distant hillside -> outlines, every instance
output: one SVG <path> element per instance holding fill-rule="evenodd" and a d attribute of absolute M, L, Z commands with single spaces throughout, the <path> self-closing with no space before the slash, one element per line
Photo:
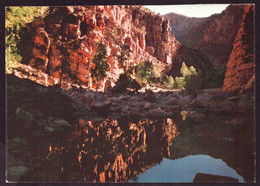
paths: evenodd
<path fill-rule="evenodd" d="M 201 53 L 209 58 L 211 62 L 217 65 L 222 65 L 227 63 L 228 59 L 233 47 L 233 43 L 242 22 L 243 13 L 244 7 L 243 5 L 230 5 L 223 12 L 219 14 L 215 14 L 207 18 L 192 18 L 172 13 L 165 15 L 170 21 L 170 25 L 172 28 L 172 32 L 180 42 L 190 48 L 195 49 L 201 52 Z"/>

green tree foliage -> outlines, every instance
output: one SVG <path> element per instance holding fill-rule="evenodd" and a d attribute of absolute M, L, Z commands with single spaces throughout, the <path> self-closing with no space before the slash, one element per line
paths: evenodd
<path fill-rule="evenodd" d="M 16 6 L 18 7 L 7 7 L 5 13 L 6 14 L 5 19 L 6 24 L 5 25 L 5 32 L 6 62 L 6 66 L 9 67 L 13 67 L 15 63 L 21 61 L 21 57 L 17 49 L 17 45 L 20 40 L 20 36 L 22 29 L 26 24 L 31 22 L 36 18 L 43 15 L 48 7 L 20 7 Z"/>
<path fill-rule="evenodd" d="M 100 80 L 106 77 L 106 72 L 107 72 L 109 68 L 108 59 L 106 48 L 104 44 L 100 43 L 99 43 L 97 47 L 97 51 L 95 56 L 94 57 L 92 62 L 96 65 L 95 66 L 93 69 L 91 69 L 92 76 L 96 78 L 98 80 Z"/>
<path fill-rule="evenodd" d="M 157 78 L 157 82 L 159 82 L 159 86 L 163 88 L 173 88 L 175 83 L 174 78 L 171 76 L 166 75 L 164 72 L 161 72 L 159 78 Z"/>
<path fill-rule="evenodd" d="M 139 81 L 142 85 L 144 85 L 148 84 L 153 85 L 164 88 L 173 88 L 174 86 L 174 78 L 171 76 L 166 75 L 165 73 L 155 67 L 151 62 L 147 61 L 143 62 L 137 69 L 137 77 Z"/>
<path fill-rule="evenodd" d="M 185 86 L 184 77 L 177 77 L 176 76 L 175 81 L 174 87 L 177 88 L 184 88 Z"/>
<path fill-rule="evenodd" d="M 185 63 L 184 61 L 182 64 L 182 66 L 180 70 L 181 73 L 183 77 L 190 74 L 190 72 L 188 68 Z"/>
<path fill-rule="evenodd" d="M 137 75 L 139 79 L 140 79 L 142 83 L 148 83 L 152 81 L 154 77 L 155 72 L 154 74 L 153 64 L 151 62 L 147 61 L 146 61 L 142 63 L 141 64 L 138 68 L 138 70 Z"/>
<path fill-rule="evenodd" d="M 189 67 L 188 68 L 184 61 L 181 68 L 179 72 L 183 75 L 180 77 L 176 77 L 175 80 L 175 87 L 177 88 L 196 89 L 215 88 L 222 87 L 223 85 L 224 78 L 225 74 L 225 69 L 226 69 L 225 65 L 221 66 L 216 66 L 212 64 L 205 63 L 204 65 L 200 64 L 200 70 L 198 71 L 192 66 Z"/>
<path fill-rule="evenodd" d="M 196 89 L 200 88 L 201 84 L 200 76 L 199 74 L 193 66 L 187 67 L 187 66 L 184 61 L 180 70 L 182 77 L 176 77 L 175 80 L 175 87 L 178 88 L 195 89 Z"/>
<path fill-rule="evenodd" d="M 226 65 L 218 66 L 217 66 L 213 64 L 207 64 L 203 66 L 201 67 L 203 67 L 200 72 L 199 74 L 201 83 L 201 88 L 219 88 L 223 86 L 224 76 L 225 78 Z"/>

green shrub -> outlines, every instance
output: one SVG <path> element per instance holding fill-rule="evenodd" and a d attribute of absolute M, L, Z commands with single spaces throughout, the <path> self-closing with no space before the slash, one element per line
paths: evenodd
<path fill-rule="evenodd" d="M 96 65 L 95 66 L 93 69 L 91 69 L 92 76 L 96 78 L 98 80 L 104 79 L 106 76 L 106 72 L 107 72 L 109 68 L 108 59 L 106 48 L 104 44 L 100 43 L 99 43 L 97 47 L 97 51 L 95 56 L 94 57 L 92 62 Z"/>
<path fill-rule="evenodd" d="M 140 84 L 144 85 L 148 84 L 159 87 L 164 88 L 174 88 L 174 78 L 171 76 L 166 75 L 165 73 L 161 71 L 158 67 L 154 66 L 151 62 L 147 61 L 146 61 L 142 63 L 141 64 L 137 69 L 137 78 Z"/>
<path fill-rule="evenodd" d="M 200 80 L 200 76 L 196 73 L 189 75 L 184 77 L 185 87 L 186 89 L 190 90 L 199 89 L 201 86 Z"/>
<path fill-rule="evenodd" d="M 225 73 L 225 65 L 221 66 L 216 66 L 212 64 L 206 63 L 204 65 L 200 64 L 200 69 L 197 73 L 197 71 L 193 66 L 187 67 L 187 66 L 184 61 L 181 68 L 179 72 L 183 75 L 180 77 L 176 77 L 175 80 L 175 87 L 177 88 L 196 89 L 214 88 L 218 88 L 223 86 L 223 84 Z"/>
<path fill-rule="evenodd" d="M 164 72 L 161 72 L 159 80 L 159 85 L 160 83 L 159 87 L 166 88 L 174 88 L 175 84 L 174 78 L 171 76 L 166 75 Z"/>
<path fill-rule="evenodd" d="M 137 72 L 138 79 L 140 80 L 142 84 L 149 83 L 153 82 L 151 81 L 156 81 L 155 76 L 153 75 L 155 75 L 153 67 L 153 64 L 151 62 L 147 61 L 146 61 L 142 63 L 140 63 L 142 64 L 138 67 Z"/>
<path fill-rule="evenodd" d="M 201 81 L 200 88 L 204 89 L 207 88 L 219 88 L 223 86 L 224 76 L 225 78 L 226 65 L 224 65 L 218 66 L 211 63 L 200 63 L 200 66 L 198 67 L 199 71 L 198 71 L 200 78 L 200 83 Z"/>
<path fill-rule="evenodd" d="M 185 84 L 184 77 L 177 77 L 176 76 L 175 81 L 174 87 L 177 88 L 184 88 L 185 86 Z"/>
<path fill-rule="evenodd" d="M 175 80 L 175 88 L 181 88 L 192 89 L 196 89 L 200 88 L 201 85 L 200 78 L 199 72 L 198 74 L 196 70 L 193 66 L 187 67 L 185 63 L 184 61 L 180 70 L 182 77 L 176 77 Z"/>

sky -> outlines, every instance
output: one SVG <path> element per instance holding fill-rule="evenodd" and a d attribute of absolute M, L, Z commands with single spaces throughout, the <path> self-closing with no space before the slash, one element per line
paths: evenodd
<path fill-rule="evenodd" d="M 172 12 L 184 15 L 190 17 L 207 17 L 213 14 L 217 13 L 221 13 L 229 4 L 205 4 L 201 5 L 199 4 L 196 4 L 192 5 L 162 5 L 158 6 L 156 5 L 146 6 L 144 7 L 148 8 L 153 11 L 162 15 L 169 13 L 173 13 Z"/>

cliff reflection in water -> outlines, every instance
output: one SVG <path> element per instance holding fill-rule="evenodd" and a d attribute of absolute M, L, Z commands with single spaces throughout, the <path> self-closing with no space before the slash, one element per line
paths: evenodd
<path fill-rule="evenodd" d="M 164 157 L 170 157 L 170 148 L 172 144 L 172 140 L 178 135 L 178 130 L 173 120 L 169 118 L 155 121 L 144 119 L 133 121 L 124 118 L 122 119 L 109 119 L 97 122 L 80 119 L 71 131 L 68 140 L 68 144 L 61 146 L 53 144 L 49 144 L 49 153 L 47 157 L 50 161 L 47 170 L 39 170 L 42 172 L 32 171 L 35 177 L 40 177 L 44 180 L 68 182 L 69 181 L 75 181 L 79 182 L 83 181 L 92 182 L 125 182 L 130 179 L 143 172 L 154 165 L 161 162 Z M 50 170 L 56 170 L 53 175 Z"/>

